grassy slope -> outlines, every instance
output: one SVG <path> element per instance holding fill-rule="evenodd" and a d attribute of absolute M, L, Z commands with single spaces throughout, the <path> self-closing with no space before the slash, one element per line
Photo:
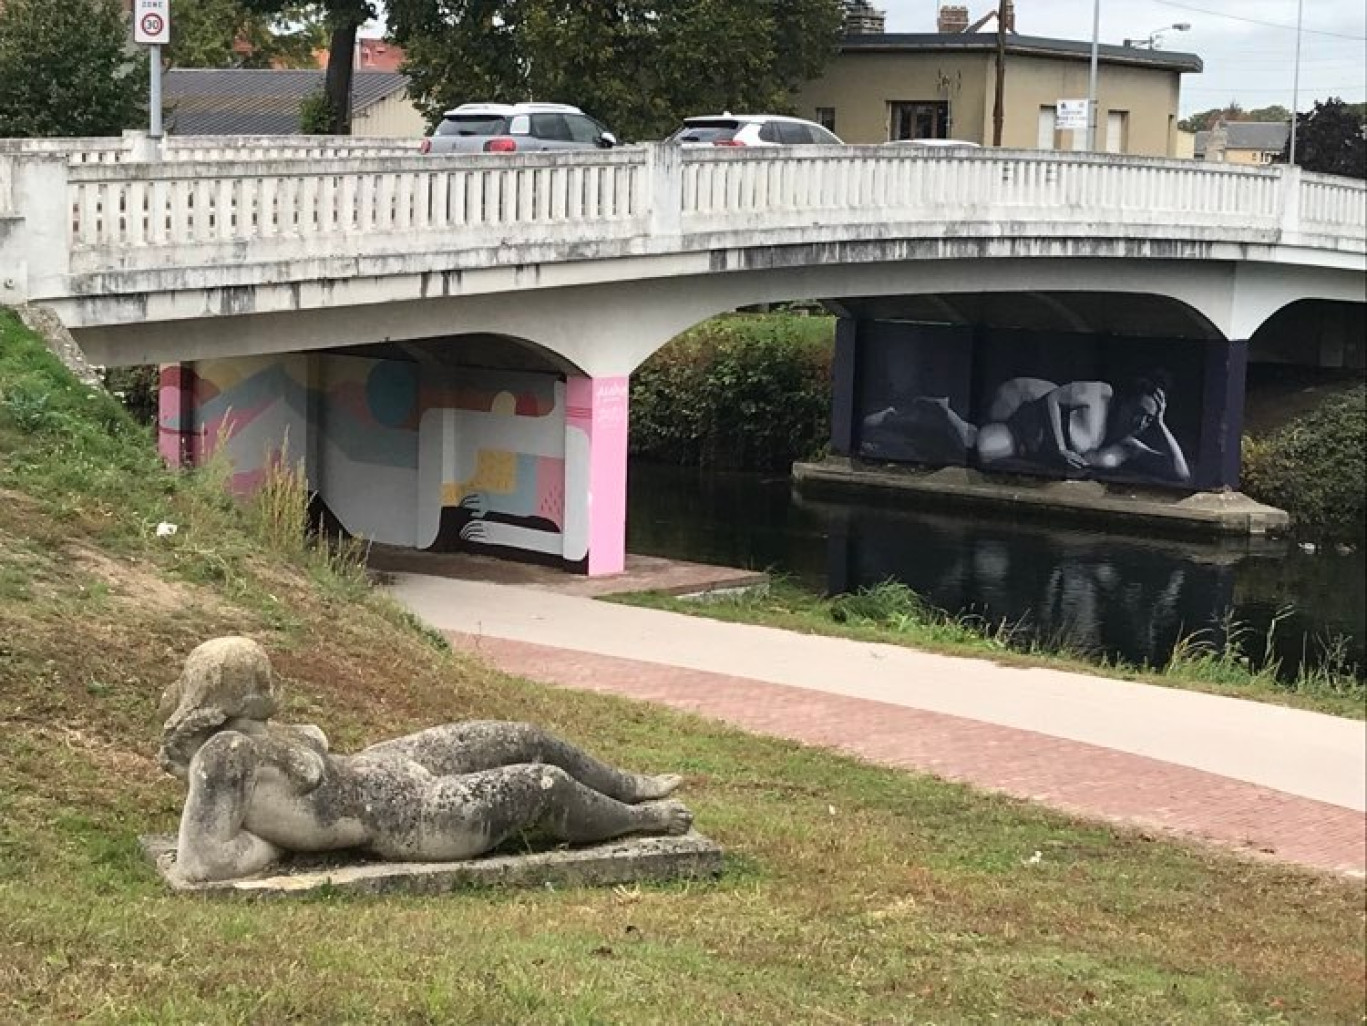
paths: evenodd
<path fill-rule="evenodd" d="M 1020 804 L 610 698 L 548 689 L 501 676 L 437 647 L 353 575 L 335 572 L 305 551 L 262 548 L 260 525 L 219 498 L 212 481 L 171 477 L 157 466 L 149 442 L 106 397 L 83 393 L 8 318 L 0 318 L 0 1022 L 775 1023 L 1026 1021 L 1129 1022 L 1351 1022 L 1362 1016 L 1362 888 L 1083 824 Z M 700 826 L 729 848 L 731 869 L 721 883 L 687 887 L 235 903 L 169 897 L 136 853 L 137 834 L 173 830 L 181 794 L 153 765 L 156 698 L 186 652 L 208 635 L 246 631 L 269 646 L 291 701 L 290 714 L 322 724 L 339 750 L 437 721 L 476 716 L 536 719 L 631 767 L 684 770 Z M 181 525 L 174 539 L 154 537 L 161 519 Z"/>

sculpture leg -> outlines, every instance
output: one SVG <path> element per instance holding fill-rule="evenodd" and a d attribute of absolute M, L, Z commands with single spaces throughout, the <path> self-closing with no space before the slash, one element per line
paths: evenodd
<path fill-rule="evenodd" d="M 437 776 L 454 776 L 525 763 L 541 763 L 560 768 L 580 783 L 617 801 L 633 804 L 665 797 L 677 787 L 682 779 L 675 775 L 648 776 L 629 773 L 604 764 L 572 744 L 532 724 L 501 721 L 472 721 L 436 727 L 367 748 L 361 755 L 401 756 L 412 760 Z"/>
<path fill-rule="evenodd" d="M 540 828 L 558 840 L 575 843 L 603 841 L 633 833 L 682 834 L 690 828 L 693 815 L 677 801 L 658 801 L 632 805 L 617 801 L 577 781 L 557 766 L 526 763 L 439 780 L 424 800 L 417 839 L 396 850 L 378 842 L 376 851 L 389 858 L 448 860 L 469 858 L 490 850 L 519 831 Z"/>

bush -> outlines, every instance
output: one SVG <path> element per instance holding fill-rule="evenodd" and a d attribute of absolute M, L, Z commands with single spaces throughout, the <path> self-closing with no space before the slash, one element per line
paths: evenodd
<path fill-rule="evenodd" d="M 675 464 L 733 470 L 785 470 L 794 460 L 812 455 L 829 441 L 833 323 L 830 318 L 783 315 L 735 315 L 714 319 L 671 342 L 643 365 L 633 377 L 631 397 L 631 446 L 634 454 Z"/>
<path fill-rule="evenodd" d="M 1361 385 L 1329 398 L 1315 410 L 1263 439 L 1244 438 L 1242 489 L 1254 499 L 1288 510 L 1298 531 L 1332 539 L 1362 538 L 1367 512 L 1367 478 L 1363 467 L 1367 460 L 1367 388 Z"/>

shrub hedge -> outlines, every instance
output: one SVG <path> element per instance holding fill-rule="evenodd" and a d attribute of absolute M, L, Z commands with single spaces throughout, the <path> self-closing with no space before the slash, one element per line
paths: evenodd
<path fill-rule="evenodd" d="M 631 391 L 631 453 L 668 463 L 731 470 L 779 470 L 820 450 L 829 440 L 834 318 L 788 314 L 737 314 L 716 318 L 673 340 L 635 372 Z"/>
<path fill-rule="evenodd" d="M 1243 439 L 1242 489 L 1254 499 L 1288 510 L 1299 533 L 1339 540 L 1361 540 L 1367 513 L 1367 386 L 1360 385 L 1327 398 L 1318 408 L 1262 439 Z"/>

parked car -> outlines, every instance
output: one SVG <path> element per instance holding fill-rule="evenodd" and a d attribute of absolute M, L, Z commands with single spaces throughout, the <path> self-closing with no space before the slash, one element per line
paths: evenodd
<path fill-rule="evenodd" d="M 668 139 L 686 146 L 710 146 L 736 147 L 790 145 L 842 145 L 842 140 L 819 124 L 801 119 L 778 115 L 735 115 L 728 112 L 718 115 L 698 116 L 685 119 L 684 125 Z"/>
<path fill-rule="evenodd" d="M 529 102 L 514 104 L 466 103 L 446 112 L 434 133 L 423 140 L 421 151 L 425 153 L 499 153 L 604 148 L 618 146 L 617 138 L 599 122 L 576 107 L 562 104 Z"/>
<path fill-rule="evenodd" d="M 979 143 L 965 140 L 933 138 L 919 138 L 915 139 L 906 139 L 890 140 L 883 145 L 902 145 L 935 148 L 981 148 Z"/>

